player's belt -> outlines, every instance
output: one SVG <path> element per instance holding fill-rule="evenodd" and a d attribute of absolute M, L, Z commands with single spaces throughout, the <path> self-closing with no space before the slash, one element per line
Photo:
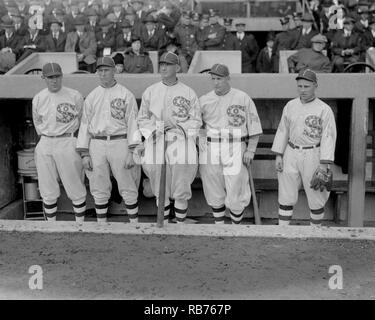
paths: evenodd
<path fill-rule="evenodd" d="M 248 136 L 244 136 L 240 138 L 230 137 L 225 138 L 223 137 L 211 137 L 207 136 L 207 141 L 210 142 L 243 142 L 248 140 Z"/>
<path fill-rule="evenodd" d="M 103 136 L 93 136 L 92 139 L 106 140 L 109 141 L 107 140 L 112 140 L 127 139 L 127 134 L 123 134 L 119 135 Z"/>
<path fill-rule="evenodd" d="M 52 136 L 50 135 L 46 135 L 42 134 L 42 136 L 43 136 L 51 138 L 57 138 L 72 137 L 77 137 L 78 135 L 78 131 L 77 131 L 73 133 L 66 133 L 59 135 Z"/>
<path fill-rule="evenodd" d="M 320 146 L 320 143 L 316 144 L 317 145 L 307 146 L 299 146 L 294 144 L 290 141 L 288 141 L 289 146 L 293 148 L 294 149 L 311 149 L 316 148 Z"/>

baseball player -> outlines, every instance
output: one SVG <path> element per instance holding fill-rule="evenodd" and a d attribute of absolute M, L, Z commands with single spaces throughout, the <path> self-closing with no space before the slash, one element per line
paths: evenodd
<path fill-rule="evenodd" d="M 108 203 L 111 195 L 111 184 L 110 175 L 111 171 L 118 184 L 119 193 L 124 200 L 130 222 L 138 222 L 138 190 L 140 179 L 140 165 L 136 165 L 133 156 L 137 146 L 141 144 L 141 136 L 138 131 L 136 120 L 138 109 L 134 95 L 125 87 L 117 83 L 114 77 L 115 73 L 115 64 L 112 58 L 106 56 L 98 59 L 97 70 L 101 84 L 90 92 L 85 100 L 83 114 L 77 142 L 77 149 L 81 154 L 82 160 L 90 186 L 90 190 L 94 199 L 97 218 L 97 222 L 107 222 Z"/>
<path fill-rule="evenodd" d="M 300 72 L 296 79 L 299 97 L 288 102 L 285 106 L 273 144 L 272 151 L 276 153 L 276 169 L 278 173 L 279 192 L 278 196 L 279 206 L 279 225 L 286 225 L 290 224 L 293 212 L 293 208 L 298 199 L 298 191 L 302 183 L 306 194 L 310 211 L 310 225 L 320 225 L 324 215 L 324 207 L 329 197 L 329 190 L 315 190 L 310 187 L 311 180 L 317 168 L 325 172 L 329 169 L 329 165 L 333 163 L 336 139 L 336 127 L 334 115 L 330 107 L 316 96 L 317 80 L 316 73 L 309 69 L 305 69 Z"/>
<path fill-rule="evenodd" d="M 191 88 L 182 83 L 177 79 L 176 74 L 179 70 L 179 59 L 177 55 L 171 52 L 166 52 L 160 57 L 159 64 L 162 81 L 148 87 L 142 95 L 142 101 L 138 117 L 139 128 L 145 138 L 144 146 L 145 150 L 142 160 L 142 165 L 145 173 L 149 177 L 152 191 L 156 197 L 158 202 L 161 165 L 165 156 L 167 166 L 166 171 L 166 188 L 164 218 L 168 220 L 170 209 L 170 197 L 174 202 L 174 210 L 177 223 L 183 223 L 187 217 L 188 201 L 191 197 L 191 184 L 196 176 L 198 165 L 195 141 L 197 132 L 201 125 L 200 107 L 197 95 Z M 165 151 L 163 141 L 164 130 L 167 145 Z"/>
<path fill-rule="evenodd" d="M 259 137 L 262 133 L 261 123 L 254 102 L 245 92 L 231 87 L 228 67 L 221 64 L 214 64 L 209 72 L 214 89 L 200 98 L 203 126 L 200 137 L 200 171 L 205 197 L 208 203 L 212 208 L 215 223 L 224 223 L 225 209 L 229 208 L 232 223 L 237 224 L 241 223 L 245 207 L 249 204 L 251 196 L 248 171 L 246 167 L 254 157 Z"/>
<path fill-rule="evenodd" d="M 46 63 L 42 69 L 42 78 L 46 81 L 47 88 L 36 94 L 32 101 L 32 108 L 33 120 L 36 131 L 41 136 L 40 140 L 35 149 L 35 159 L 41 196 L 43 200 L 43 209 L 48 221 L 56 221 L 57 201 L 60 195 L 59 179 L 60 179 L 66 191 L 68 197 L 72 200 L 75 217 L 77 222 L 83 222 L 86 209 L 86 188 L 84 184 L 84 174 L 81 160 L 79 154 L 75 151 L 76 139 L 76 133 L 78 129 L 82 113 L 83 103 L 83 97 L 78 91 L 62 86 L 62 81 L 63 75 L 60 65 L 56 63 Z"/>

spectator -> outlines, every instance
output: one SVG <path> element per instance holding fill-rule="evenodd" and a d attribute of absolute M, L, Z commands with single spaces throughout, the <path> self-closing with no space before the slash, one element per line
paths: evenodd
<path fill-rule="evenodd" d="M 178 8 L 174 7 L 170 2 L 165 0 L 161 0 L 160 5 L 161 9 L 156 12 L 156 18 L 158 22 L 162 29 L 165 29 L 165 32 L 168 34 L 172 33 L 175 27 L 180 19 L 181 14 Z"/>
<path fill-rule="evenodd" d="M 192 12 L 191 17 L 191 25 L 197 28 L 198 29 L 199 29 L 200 23 L 200 17 L 199 13 L 195 12 Z"/>
<path fill-rule="evenodd" d="M 110 31 L 111 22 L 107 19 L 105 18 L 101 20 L 99 24 L 101 28 L 101 31 L 100 31 L 95 35 L 96 39 L 97 47 L 97 51 L 96 56 L 99 57 L 103 57 L 103 55 L 110 55 L 113 51 L 115 47 L 115 36 L 114 31 Z"/>
<path fill-rule="evenodd" d="M 14 2 L 16 2 L 19 14 L 25 19 L 26 18 L 29 16 L 29 3 L 28 5 L 27 0 L 17 0 Z"/>
<path fill-rule="evenodd" d="M 131 3 L 131 5 L 135 12 L 136 16 L 136 17 L 139 21 L 143 21 L 146 17 L 147 16 L 147 12 L 145 11 L 143 7 L 144 7 L 144 1 L 142 0 L 132 0 Z"/>
<path fill-rule="evenodd" d="M 187 61 L 189 66 L 191 62 L 195 53 L 199 48 L 197 41 L 197 33 L 198 29 L 191 24 L 191 13 L 187 11 L 184 11 L 181 16 L 180 23 L 175 28 L 173 34 L 176 39 L 177 43 L 181 44 L 181 50 Z"/>
<path fill-rule="evenodd" d="M 114 55 L 113 59 L 115 63 L 116 73 L 119 74 L 124 72 L 124 55 L 122 53 L 118 53 Z"/>
<path fill-rule="evenodd" d="M 96 54 L 97 46 L 94 32 L 86 32 L 85 27 L 86 21 L 83 15 L 77 17 L 75 21 L 75 25 L 76 31 L 68 33 L 66 41 L 65 50 L 67 52 L 76 52 L 80 70 L 86 70 L 92 73 L 96 72 L 95 71 Z"/>
<path fill-rule="evenodd" d="M 148 53 L 142 49 L 141 40 L 142 39 L 135 35 L 132 38 L 131 48 L 125 51 L 124 58 L 124 73 L 153 73 L 153 65 Z"/>
<path fill-rule="evenodd" d="M 144 44 L 144 50 L 147 51 L 159 51 L 161 47 L 162 47 L 166 44 L 167 40 L 166 35 L 164 31 L 156 28 L 156 24 L 157 22 L 153 16 L 153 15 L 149 14 L 145 19 L 144 21 L 146 28 L 141 35 L 141 39 L 143 44 Z"/>
<path fill-rule="evenodd" d="M 61 29 L 61 22 L 56 19 L 52 19 L 49 21 L 50 31 L 48 35 L 47 35 L 45 40 L 46 44 L 46 52 L 64 52 L 65 48 L 66 40 L 66 35 Z"/>
<path fill-rule="evenodd" d="M 20 37 L 20 38 L 24 37 L 27 33 L 28 32 L 28 28 L 24 21 L 23 17 L 22 17 L 18 11 L 12 15 L 12 18 L 14 22 L 14 26 L 16 35 Z"/>
<path fill-rule="evenodd" d="M 67 16 L 67 22 L 69 26 L 73 26 L 75 25 L 75 21 L 77 18 L 78 17 L 82 17 L 82 16 L 79 11 L 78 0 L 73 0 L 71 1 L 70 10 L 71 10 L 69 14 Z"/>
<path fill-rule="evenodd" d="M 357 12 L 359 16 L 359 18 L 357 22 L 356 20 L 353 30 L 353 32 L 358 32 L 363 34 L 364 32 L 368 30 L 369 24 L 368 25 L 369 13 L 368 6 L 366 5 L 367 6 L 361 5 L 363 6 L 359 6 Z"/>
<path fill-rule="evenodd" d="M 328 31 L 329 24 L 329 20 L 331 16 L 332 13 L 330 8 L 334 5 L 333 4 L 332 0 L 323 0 L 321 4 L 322 10 L 321 8 L 320 17 L 320 32 L 325 35 Z"/>
<path fill-rule="evenodd" d="M 226 29 L 218 23 L 219 19 L 218 13 L 213 10 L 210 10 L 209 22 L 209 26 L 208 26 L 203 29 L 202 38 L 202 42 L 199 46 L 205 50 L 221 50 L 221 48 L 225 33 Z"/>
<path fill-rule="evenodd" d="M 255 68 L 254 64 L 255 64 L 259 49 L 257 42 L 255 38 L 252 34 L 245 34 L 245 26 L 246 26 L 245 22 L 238 21 L 235 26 L 237 31 L 236 34 L 236 47 L 238 47 L 242 54 L 242 73 L 250 73 L 255 72 Z"/>
<path fill-rule="evenodd" d="M 208 14 L 204 14 L 200 17 L 199 24 L 199 25 L 197 33 L 197 41 L 198 45 L 201 50 L 204 50 L 204 36 L 205 36 L 204 32 L 205 28 L 209 26 L 209 16 Z"/>
<path fill-rule="evenodd" d="M 296 29 L 296 35 L 295 42 L 292 48 L 297 50 L 303 48 L 311 48 L 311 38 L 317 34 L 318 34 L 318 31 L 313 29 L 314 19 L 313 15 L 309 13 L 305 13 L 301 19 L 302 23 L 302 28 Z"/>
<path fill-rule="evenodd" d="M 18 51 L 20 56 L 18 59 L 17 63 L 23 60 L 30 55 L 35 52 L 41 52 L 45 51 L 45 41 L 43 36 L 38 33 L 40 32 L 37 28 L 36 24 L 35 24 L 33 19 L 31 18 L 29 21 L 29 26 L 28 31 L 21 39 L 19 43 L 19 47 Z"/>
<path fill-rule="evenodd" d="M 74 25 L 69 24 L 70 22 L 68 18 L 64 13 L 62 9 L 56 9 L 55 12 L 55 19 L 61 23 L 61 31 L 67 34 L 70 32 L 75 31 Z"/>
<path fill-rule="evenodd" d="M 118 21 L 116 16 L 112 13 L 108 14 L 108 15 L 106 19 L 110 21 L 110 25 L 109 32 L 113 33 L 115 37 L 120 34 L 121 34 L 122 31 L 120 26 L 120 22 Z"/>
<path fill-rule="evenodd" d="M 293 55 L 288 58 L 288 63 L 289 71 L 293 73 L 298 73 L 302 70 L 306 69 L 310 69 L 318 73 L 330 73 L 332 69 L 331 63 L 328 57 L 323 54 L 323 50 L 327 42 L 327 39 L 324 35 L 318 34 L 311 38 L 312 48 L 301 48 L 297 53 Z"/>
<path fill-rule="evenodd" d="M 20 39 L 15 33 L 14 24 L 13 20 L 6 16 L 2 18 L 2 23 L 1 27 L 5 30 L 4 34 L 0 36 L 0 52 L 5 53 L 10 52 L 8 53 L 13 53 L 15 56 L 15 60 L 17 59 L 18 55 L 18 51 Z"/>
<path fill-rule="evenodd" d="M 274 72 L 272 56 L 273 49 L 275 36 L 274 36 L 273 32 L 269 32 L 267 35 L 266 41 L 266 45 L 260 52 L 257 58 L 256 69 L 257 72 L 262 73 L 272 73 Z"/>
<path fill-rule="evenodd" d="M 110 5 L 110 0 L 101 0 L 101 4 L 102 3 L 99 8 L 99 12 L 98 12 L 100 19 L 107 17 L 109 13 L 110 14 L 112 10 L 112 9 Z"/>
<path fill-rule="evenodd" d="M 88 18 L 88 22 L 87 31 L 92 32 L 95 34 L 96 34 L 101 31 L 101 29 L 98 22 L 98 15 L 95 9 L 91 8 L 90 8 L 86 11 L 86 15 Z"/>
<path fill-rule="evenodd" d="M 335 35 L 332 42 L 332 47 L 334 70 L 338 72 L 343 72 L 344 68 L 348 64 L 354 63 L 359 61 L 361 52 L 363 49 L 360 34 L 353 32 L 354 22 L 355 24 L 355 19 L 349 16 L 347 16 L 344 21 L 344 30 L 338 30 Z"/>
<path fill-rule="evenodd" d="M 235 40 L 236 39 L 232 32 L 231 33 L 232 27 L 232 21 L 234 21 L 230 18 L 224 18 L 223 21 L 224 22 L 224 26 L 226 29 L 222 45 L 222 50 L 240 50 L 240 48 L 235 45 L 237 44 Z"/>
<path fill-rule="evenodd" d="M 112 4 L 112 13 L 115 15 L 116 19 L 119 24 L 125 19 L 125 11 L 121 4 L 120 0 L 114 0 Z"/>
<path fill-rule="evenodd" d="M 115 44 L 116 51 L 124 51 L 131 46 L 132 41 L 131 40 L 133 35 L 131 26 L 129 22 L 130 21 L 124 20 L 120 25 L 122 32 L 121 34 L 117 35 L 116 40 L 116 46 Z"/>
<path fill-rule="evenodd" d="M 364 36 L 363 34 L 364 45 L 366 50 L 371 47 L 375 47 L 375 18 L 373 15 L 369 20 L 369 29 L 365 31 Z"/>
<path fill-rule="evenodd" d="M 125 18 L 130 24 L 132 28 L 132 34 L 137 34 L 135 35 L 141 36 L 143 32 L 147 31 L 146 30 L 146 28 L 143 23 L 143 22 L 136 18 L 136 13 L 132 6 L 130 6 L 126 9 L 125 14 Z"/>

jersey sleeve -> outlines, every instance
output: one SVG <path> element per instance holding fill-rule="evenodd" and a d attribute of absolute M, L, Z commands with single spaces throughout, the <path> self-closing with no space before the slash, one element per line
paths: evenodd
<path fill-rule="evenodd" d="M 336 131 L 336 125 L 334 115 L 331 109 L 329 107 L 325 113 L 324 112 L 323 119 L 323 128 L 321 140 L 320 145 L 321 143 L 320 150 L 320 163 L 333 163 L 334 159 L 335 148 L 337 132 Z"/>
<path fill-rule="evenodd" d="M 156 125 L 153 115 L 152 117 L 152 113 L 150 110 L 150 92 L 151 91 L 147 90 L 143 93 L 142 97 L 141 106 L 139 112 L 138 111 L 137 121 L 141 134 L 147 139 L 151 136 L 156 129 Z"/>
<path fill-rule="evenodd" d="M 78 91 L 76 95 L 75 103 L 77 110 L 78 116 L 78 120 L 81 121 L 82 117 L 84 101 L 83 97 Z"/>
<path fill-rule="evenodd" d="M 136 101 L 136 100 L 133 94 L 129 92 L 128 95 L 129 95 L 128 100 L 127 98 L 128 103 L 126 111 L 125 119 L 127 126 L 127 130 L 128 148 L 133 148 L 137 145 L 141 143 L 141 134 L 139 130 L 138 129 L 137 117 L 138 113 L 138 107 Z"/>
<path fill-rule="evenodd" d="M 38 113 L 38 109 L 39 97 L 38 95 L 34 97 L 32 101 L 32 114 L 34 126 L 38 135 L 41 135 L 40 126 L 42 123 L 42 119 L 40 115 Z"/>
<path fill-rule="evenodd" d="M 246 105 L 245 103 L 246 109 L 246 114 L 247 126 L 248 134 L 251 138 L 251 136 L 259 135 L 263 133 L 259 116 L 258 115 L 257 110 L 255 104 L 251 98 L 247 96 L 246 99 Z"/>
<path fill-rule="evenodd" d="M 76 148 L 78 152 L 88 152 L 89 146 L 89 145 L 91 138 L 89 132 L 90 114 L 92 107 L 90 100 L 90 96 L 87 96 L 85 100 L 83 106 L 83 110 L 82 117 L 80 125 L 79 132 L 77 140 L 77 144 Z"/>
<path fill-rule="evenodd" d="M 289 137 L 289 129 L 290 125 L 287 114 L 288 106 L 289 105 L 286 105 L 283 111 L 281 119 L 277 130 L 271 150 L 272 151 L 279 154 L 283 154 L 287 145 Z"/>

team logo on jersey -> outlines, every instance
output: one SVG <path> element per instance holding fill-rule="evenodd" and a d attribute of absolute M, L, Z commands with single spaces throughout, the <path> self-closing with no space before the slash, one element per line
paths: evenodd
<path fill-rule="evenodd" d="M 174 98 L 172 103 L 175 107 L 173 111 L 172 112 L 172 116 L 177 117 L 179 121 L 185 120 L 188 118 L 188 114 L 190 109 L 190 101 L 185 98 L 181 96 L 178 96 Z"/>
<path fill-rule="evenodd" d="M 125 101 L 124 99 L 116 98 L 117 99 L 113 99 L 110 103 L 111 113 L 111 115 L 114 119 L 121 120 L 125 119 Z"/>
<path fill-rule="evenodd" d="M 323 129 L 322 124 L 322 119 L 319 117 L 315 115 L 308 115 L 305 120 L 305 125 L 308 126 L 304 128 L 303 134 L 311 138 L 317 139 L 321 138 L 322 133 Z"/>
<path fill-rule="evenodd" d="M 227 108 L 227 111 L 228 121 L 231 126 L 238 127 L 242 126 L 245 122 L 246 119 L 245 114 L 245 107 L 240 105 L 232 105 Z"/>
<path fill-rule="evenodd" d="M 69 103 L 62 103 L 57 106 L 56 121 L 60 123 L 68 123 L 75 119 L 77 115 L 76 108 L 76 106 Z"/>

